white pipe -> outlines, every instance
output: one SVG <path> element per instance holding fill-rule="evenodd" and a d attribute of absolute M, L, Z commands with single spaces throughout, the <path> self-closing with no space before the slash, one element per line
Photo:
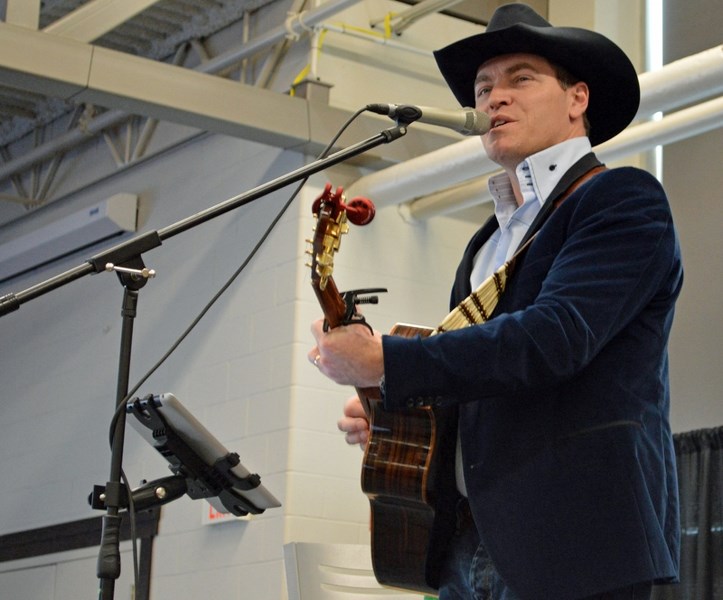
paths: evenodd
<path fill-rule="evenodd" d="M 370 196 L 379 207 L 403 203 L 496 171 L 499 167 L 486 156 L 478 138 L 470 138 L 360 178 L 347 188 L 348 198 L 357 195 Z M 669 64 L 659 70 L 641 75 L 641 108 L 638 115 L 650 116 L 658 111 L 723 92 L 723 45 L 685 58 Z M 431 214 L 431 209 L 425 203 L 424 214 Z M 608 143 L 617 144 L 622 134 Z M 641 149 L 650 148 L 663 142 L 649 144 Z M 662 121 L 657 121 L 650 125 L 654 128 Z"/>
<path fill-rule="evenodd" d="M 434 12 L 438 12 L 460 2 L 462 0 L 423 0 L 410 9 L 398 15 L 393 19 L 392 32 L 396 35 L 401 35 L 403 31 L 420 19 Z"/>
<path fill-rule="evenodd" d="M 432 58 L 432 51 L 407 45 L 386 37 L 363 33 L 341 24 L 324 23 L 318 27 L 332 32 L 342 34 L 389 47 L 393 49 L 420 55 Z"/>
<path fill-rule="evenodd" d="M 362 177 L 348 186 L 346 192 L 347 197 L 369 196 L 379 208 L 408 201 L 430 193 L 437 190 L 458 184 L 477 176 L 490 173 L 496 170 L 500 167 L 487 157 L 479 137 L 472 137 Z"/>
<path fill-rule="evenodd" d="M 416 200 L 399 205 L 398 210 L 403 219 L 410 223 L 417 223 L 428 219 L 432 217 L 446 215 L 491 201 L 492 197 L 488 186 L 488 182 L 493 173 L 485 176 L 476 178 L 450 188 L 420 198 Z"/>
<path fill-rule="evenodd" d="M 641 74 L 639 78 L 641 90 L 641 101 L 636 120 L 649 117 L 659 111 L 664 111 L 723 93 L 723 45 L 672 62 L 660 69 Z"/>
<path fill-rule="evenodd" d="M 649 149 L 654 146 L 673 143 L 723 126 L 723 97 L 719 97 L 669 115 L 658 121 L 649 121 L 629 128 L 611 140 L 596 147 L 595 152 L 602 161 L 609 162 Z M 487 186 L 489 175 L 473 179 L 451 188 L 427 195 L 399 206 L 400 215 L 408 222 L 417 222 L 436 216 L 448 214 L 487 202 L 492 199 Z"/>
<path fill-rule="evenodd" d="M 598 146 L 594 149 L 603 160 L 611 161 L 652 148 L 658 145 L 664 145 L 687 139 L 723 126 L 723 95 L 691 107 L 670 114 L 658 121 L 648 121 L 627 129 L 613 139 Z"/>
<path fill-rule="evenodd" d="M 359 0 L 331 0 L 315 8 L 290 16 L 285 23 L 253 39 L 239 47 L 228 50 L 200 66 L 197 70 L 207 73 L 214 73 L 234 65 L 242 59 L 249 57 L 257 52 L 274 44 L 288 36 L 292 37 L 312 31 L 314 25 L 318 24 L 327 18 L 359 2 Z"/>

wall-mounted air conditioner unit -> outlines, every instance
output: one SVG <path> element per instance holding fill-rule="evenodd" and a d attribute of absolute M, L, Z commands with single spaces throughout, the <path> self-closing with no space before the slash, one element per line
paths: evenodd
<path fill-rule="evenodd" d="M 136 231 L 138 197 L 133 194 L 122 193 L 113 196 L 99 203 L 85 209 L 69 215 L 24 235 L 0 244 L 0 283 L 92 245 L 124 233 Z"/>

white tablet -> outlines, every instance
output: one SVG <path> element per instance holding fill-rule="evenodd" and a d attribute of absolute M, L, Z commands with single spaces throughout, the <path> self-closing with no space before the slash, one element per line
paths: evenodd
<path fill-rule="evenodd" d="M 163 443 L 153 433 L 158 426 L 157 417 L 153 413 L 157 413 L 167 425 L 209 469 L 231 456 L 236 457 L 191 414 L 173 394 L 167 393 L 128 401 L 126 411 L 136 417 L 129 420 L 134 429 L 172 463 L 179 457 L 168 456 Z M 261 484 L 258 475 L 252 474 L 240 462 L 229 469 L 233 483 L 216 496 L 204 498 L 219 512 L 241 515 L 248 513 L 261 513 L 267 508 L 281 507 L 281 503 Z"/>

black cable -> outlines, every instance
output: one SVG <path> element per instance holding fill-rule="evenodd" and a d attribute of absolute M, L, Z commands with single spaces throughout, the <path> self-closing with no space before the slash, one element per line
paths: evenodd
<path fill-rule="evenodd" d="M 123 469 L 121 469 L 121 479 L 127 491 L 128 501 L 128 512 L 130 523 L 130 535 L 132 550 L 132 560 L 133 564 L 135 589 L 139 589 L 139 571 L 136 526 L 136 513 L 132 491 L 126 475 Z"/>
<path fill-rule="evenodd" d="M 303 179 L 271 222 L 247 257 L 239 267 L 228 279 L 164 354 L 140 379 L 119 403 L 112 417 L 110 427 L 110 447 L 113 448 L 113 437 L 117 421 L 126 409 L 126 404 L 136 393 L 140 388 L 165 362 L 169 358 L 215 304 L 240 275 L 263 245 L 269 236 L 308 180 L 308 177 Z M 132 499 L 132 491 L 123 471 L 122 479 L 127 491 L 129 502 L 128 510 L 131 521 L 131 536 L 133 543 L 133 551 L 134 573 L 136 589 L 139 589 L 138 561 L 136 549 L 135 520 L 135 512 Z M 325 158 L 341 135 L 358 116 L 367 109 L 363 108 L 356 111 L 342 126 L 336 134 L 319 155 L 316 160 Z"/>

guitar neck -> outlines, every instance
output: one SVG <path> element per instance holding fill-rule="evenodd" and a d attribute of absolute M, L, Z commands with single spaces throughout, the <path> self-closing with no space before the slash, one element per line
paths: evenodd
<path fill-rule="evenodd" d="M 323 289 L 318 285 L 314 285 L 313 288 L 329 328 L 333 329 L 343 324 L 347 310 L 346 303 L 335 284 L 333 278 L 329 277 Z"/>
<path fill-rule="evenodd" d="M 329 328 L 333 329 L 343 324 L 346 317 L 347 306 L 344 300 L 334 282 L 333 278 L 329 277 L 323 290 L 319 286 L 315 285 L 314 290 Z M 355 388 L 359 397 L 367 417 L 370 417 L 372 410 L 370 402 L 375 399 L 380 399 L 379 388 Z"/>

